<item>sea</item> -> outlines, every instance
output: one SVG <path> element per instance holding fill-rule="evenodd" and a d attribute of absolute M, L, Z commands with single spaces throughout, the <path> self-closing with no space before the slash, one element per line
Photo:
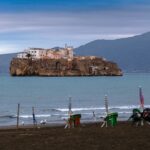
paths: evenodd
<path fill-rule="evenodd" d="M 0 126 L 16 125 L 17 115 L 17 110 L 18 104 L 20 104 L 19 125 L 33 124 L 32 107 L 34 107 L 34 112 L 36 120 L 40 124 L 41 121 L 45 119 L 48 124 L 63 124 L 68 117 L 68 106 L 71 98 L 71 107 L 73 114 L 81 114 L 81 122 L 100 122 L 106 114 L 105 105 L 105 100 L 106 94 L 108 103 L 109 113 L 116 112 L 118 113 L 118 120 L 128 120 L 128 119 L 132 113 L 133 108 L 140 108 L 139 87 L 142 87 L 142 90 L 144 98 L 144 105 L 146 108 L 150 107 L 150 73 L 126 73 L 122 76 L 116 77 L 105 76 L 91 77 L 13 77 L 6 74 L 0 74 Z M 93 111 L 96 116 L 94 118 Z"/>

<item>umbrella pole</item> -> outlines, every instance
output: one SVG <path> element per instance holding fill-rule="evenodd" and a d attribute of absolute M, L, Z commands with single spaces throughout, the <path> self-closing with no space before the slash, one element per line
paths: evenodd
<path fill-rule="evenodd" d="M 106 94 L 104 100 L 105 105 L 106 115 L 108 115 L 108 98 Z"/>
<path fill-rule="evenodd" d="M 20 109 L 20 104 L 18 102 L 17 114 L 17 130 L 19 127 L 19 121 Z"/>

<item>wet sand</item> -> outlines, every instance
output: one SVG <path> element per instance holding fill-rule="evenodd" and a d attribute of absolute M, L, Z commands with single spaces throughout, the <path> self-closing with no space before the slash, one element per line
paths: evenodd
<path fill-rule="evenodd" d="M 82 124 L 81 127 L 70 129 L 64 129 L 64 126 L 47 127 L 35 128 L 27 127 L 19 129 L 14 129 L 10 128 L 4 129 L 0 129 L 0 150 L 146 150 L 150 149 L 150 126 L 146 124 L 142 127 L 135 127 L 130 124 L 132 123 L 123 122 L 119 122 L 116 127 L 101 128 L 99 123 L 86 124 Z"/>

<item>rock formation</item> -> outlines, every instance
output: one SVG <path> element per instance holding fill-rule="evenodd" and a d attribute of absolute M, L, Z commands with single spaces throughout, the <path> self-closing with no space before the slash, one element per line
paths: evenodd
<path fill-rule="evenodd" d="M 111 62 L 107 61 L 102 58 L 94 57 L 75 57 L 71 60 L 67 59 L 34 59 L 36 60 L 30 59 L 25 59 L 13 58 L 10 65 L 10 74 L 13 76 L 120 76 L 123 74 L 122 73 L 121 69 L 119 69 L 116 63 Z"/>

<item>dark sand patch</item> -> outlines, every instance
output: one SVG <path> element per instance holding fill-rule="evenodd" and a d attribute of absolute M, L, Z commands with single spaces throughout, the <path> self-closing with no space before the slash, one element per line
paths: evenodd
<path fill-rule="evenodd" d="M 85 124 L 80 127 L 71 129 L 64 129 L 64 127 L 63 126 L 51 127 L 37 128 L 39 129 L 34 128 L 12 129 L 1 129 L 0 132 L 0 150 L 149 150 L 150 148 L 150 126 L 146 125 L 142 127 L 134 127 L 129 123 L 124 122 L 120 122 L 116 127 L 101 128 L 99 124 Z"/>

